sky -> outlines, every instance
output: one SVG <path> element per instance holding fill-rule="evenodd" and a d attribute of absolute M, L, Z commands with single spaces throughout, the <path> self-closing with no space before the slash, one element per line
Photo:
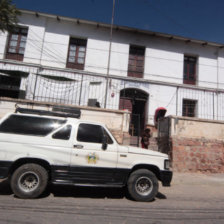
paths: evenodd
<path fill-rule="evenodd" d="M 174 35 L 181 36 L 188 38 L 224 44 L 224 0 L 115 0 L 114 21 L 115 25 L 125 26 L 135 28 Z M 20 9 L 25 9 L 30 10 L 63 16 L 111 24 L 111 20 L 113 4 L 113 0 L 13 0 L 14 4 Z"/>

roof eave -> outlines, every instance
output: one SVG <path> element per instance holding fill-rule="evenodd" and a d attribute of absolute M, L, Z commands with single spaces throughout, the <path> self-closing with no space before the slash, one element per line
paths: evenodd
<path fill-rule="evenodd" d="M 114 28 L 118 30 L 121 30 L 131 32 L 140 33 L 152 36 L 162 37 L 167 38 L 171 40 L 176 40 L 183 41 L 187 43 L 193 43 L 198 44 L 203 46 L 208 45 L 206 46 L 211 46 L 220 48 L 224 48 L 224 44 L 216 43 L 217 42 L 212 42 L 201 40 L 194 39 L 181 36 L 163 33 L 145 30 L 138 29 L 125 26 L 114 25 Z M 22 9 L 19 10 L 23 13 L 32 14 L 36 16 L 42 16 L 59 20 L 63 20 L 73 22 L 75 22 L 79 24 L 94 25 L 98 27 L 110 28 L 111 26 L 111 24 L 101 23 L 103 22 L 92 21 L 75 18 L 68 17 L 45 13 L 34 11 Z"/>

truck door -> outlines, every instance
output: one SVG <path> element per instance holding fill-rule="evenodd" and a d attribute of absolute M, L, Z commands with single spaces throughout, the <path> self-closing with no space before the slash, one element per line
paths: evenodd
<path fill-rule="evenodd" d="M 75 134 L 74 139 L 73 147 L 71 157 L 71 166 L 70 164 L 71 171 L 71 175 L 74 183 L 78 184 L 94 184 L 101 185 L 110 184 L 115 182 L 114 177 L 116 171 L 117 161 L 117 145 L 112 139 L 105 128 L 103 126 L 99 125 L 84 123 L 80 123 Z M 103 136 L 107 135 L 107 149 L 102 149 Z"/>

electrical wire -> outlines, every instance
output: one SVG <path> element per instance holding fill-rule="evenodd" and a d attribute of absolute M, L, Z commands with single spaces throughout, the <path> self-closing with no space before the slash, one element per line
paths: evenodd
<path fill-rule="evenodd" d="M 145 58 L 154 59 L 158 59 L 162 60 L 175 62 L 182 63 L 183 63 L 183 60 L 173 59 L 161 57 L 149 56 L 145 55 Z M 54 56 L 58 56 L 58 58 L 61 58 L 61 55 L 65 53 L 60 51 L 56 50 L 58 49 L 53 49 L 56 51 L 52 51 L 48 46 L 45 46 L 46 50 L 47 51 L 51 52 Z M 55 42 L 47 41 L 45 39 L 44 43 L 49 44 L 59 45 L 66 46 L 68 49 L 68 44 L 59 43 Z M 104 49 L 88 47 L 87 50 L 94 50 L 102 52 L 108 53 L 108 49 Z M 126 52 L 116 51 L 112 49 L 111 51 L 112 53 L 121 54 L 128 56 L 129 56 L 129 52 Z M 211 65 L 200 63 L 197 64 L 201 66 L 213 67 L 217 67 L 217 65 Z M 27 38 L 27 40 L 35 42 L 37 42 L 37 39 Z M 34 35 L 38 37 L 38 34 L 31 30 L 30 30 Z M 219 68 L 224 68 L 224 66 L 219 66 Z M 42 39 L 40 36 L 39 38 L 41 41 L 42 43 Z M 150 49 L 149 47 L 148 49 Z M 3 44 L 2 45 L 3 47 Z"/>
<path fill-rule="evenodd" d="M 51 58 L 51 60 L 45 59 L 43 61 L 58 63 L 63 64 L 64 66 L 65 62 L 64 60 L 60 60 L 62 55 L 61 52 L 56 53 L 47 47 L 43 50 L 42 54 Z M 169 79 L 182 81 L 184 79 L 180 78 L 167 76 L 161 75 L 156 74 L 144 73 L 145 76 L 157 77 Z M 29 38 L 28 38 L 30 44 L 35 48 L 41 52 L 41 47 L 38 47 L 38 45 L 34 44 L 38 42 Z M 164 60 L 179 62 L 183 64 L 183 61 L 156 57 L 147 56 L 145 57 Z M 107 69 L 107 67 L 105 66 L 99 66 L 89 65 L 85 65 L 85 68 L 105 69 Z M 127 72 L 127 70 L 125 70 L 114 68 L 112 66 L 111 70 L 121 72 Z M 217 84 L 217 82 L 200 81 L 200 83 L 215 84 Z M 204 66 L 215 67 L 215 68 L 218 66 L 207 65 L 199 63 L 198 66 Z M 40 39 L 39 35 L 31 30 L 30 31 L 36 36 Z M 25 58 L 29 59 L 33 59 L 38 60 L 37 58 L 27 57 Z M 125 53 L 120 52 L 120 53 L 128 55 L 129 54 Z M 117 51 L 113 51 L 111 52 L 118 53 Z M 102 49 L 99 49 L 97 50 L 102 51 Z M 219 68 L 224 68 L 224 67 L 220 67 L 219 65 Z M 220 82 L 219 84 L 224 84 Z M 55 43 L 53 42 L 48 42 L 51 43 Z M 31 51 L 28 52 L 31 53 Z"/>

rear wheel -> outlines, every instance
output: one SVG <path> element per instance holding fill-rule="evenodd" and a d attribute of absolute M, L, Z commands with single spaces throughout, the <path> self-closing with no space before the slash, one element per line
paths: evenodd
<path fill-rule="evenodd" d="M 128 191 L 130 195 L 134 200 L 139 201 L 151 201 L 154 199 L 158 192 L 158 181 L 154 173 L 146 169 L 141 169 L 134 171 L 130 176 L 127 183 Z"/>
<path fill-rule="evenodd" d="M 11 181 L 11 187 L 13 192 L 17 197 L 22 198 L 36 198 L 42 194 L 46 188 L 48 181 L 48 174 L 45 168 L 37 164 L 29 163 L 30 164 L 25 164 L 16 169 L 12 176 Z"/>

